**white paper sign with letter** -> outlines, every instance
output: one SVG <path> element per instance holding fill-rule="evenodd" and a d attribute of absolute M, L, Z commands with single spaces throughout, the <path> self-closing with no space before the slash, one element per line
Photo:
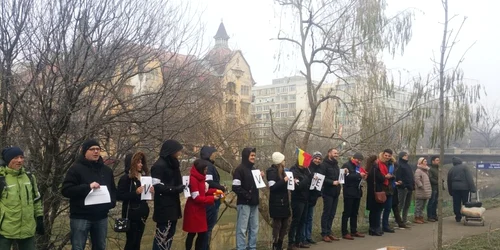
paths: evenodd
<path fill-rule="evenodd" d="M 288 171 L 285 172 L 285 173 L 288 177 L 289 179 L 287 183 L 287 188 L 288 190 L 292 190 L 292 192 L 295 188 L 295 181 L 293 175 L 293 173 Z"/>
<path fill-rule="evenodd" d="M 261 174 L 261 171 L 257 169 L 256 170 L 252 170 L 252 174 L 257 188 L 261 188 L 266 187 L 266 185 Z"/>
<path fill-rule="evenodd" d="M 345 171 L 347 171 L 347 169 L 340 169 L 339 175 L 339 179 L 338 180 L 340 184 L 344 184 L 345 182 Z"/>
<path fill-rule="evenodd" d="M 153 182 L 152 177 L 146 176 L 142 177 L 141 178 L 141 184 L 143 187 L 143 191 L 141 194 L 141 200 L 152 200 L 152 195 L 150 191 L 151 186 L 152 188 Z"/>
<path fill-rule="evenodd" d="M 184 197 L 187 198 L 191 197 L 191 193 L 189 188 L 190 176 L 184 176 L 182 177 L 183 179 L 183 185 L 185 185 L 185 187 L 183 193 L 184 191 Z"/>
<path fill-rule="evenodd" d="M 326 176 L 318 173 L 315 173 L 311 183 L 310 190 L 312 190 L 316 189 L 317 191 L 321 191 L 325 177 Z"/>

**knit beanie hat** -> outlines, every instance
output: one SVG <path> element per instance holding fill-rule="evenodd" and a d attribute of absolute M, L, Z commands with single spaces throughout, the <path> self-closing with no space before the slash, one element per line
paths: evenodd
<path fill-rule="evenodd" d="M 81 154 L 84 155 L 85 155 L 88 150 L 93 146 L 98 146 L 100 147 L 99 143 L 94 139 L 90 139 L 83 142 L 81 149 Z"/>
<path fill-rule="evenodd" d="M 354 154 L 352 158 L 357 159 L 362 161 L 364 158 L 362 154 L 358 152 Z"/>
<path fill-rule="evenodd" d="M 273 164 L 277 165 L 282 163 L 285 159 L 285 157 L 282 153 L 278 152 L 275 152 L 272 154 L 272 158 Z"/>
<path fill-rule="evenodd" d="M 408 153 L 403 151 L 399 153 L 398 157 L 401 159 L 405 156 L 408 155 L 406 154 Z"/>
<path fill-rule="evenodd" d="M 12 159 L 13 159 L 16 157 L 21 155 L 24 156 L 24 152 L 18 147 L 14 147 L 7 147 L 2 150 L 2 157 L 6 164 L 8 165 Z"/>
<path fill-rule="evenodd" d="M 318 151 L 317 151 L 313 153 L 313 159 L 318 157 L 323 158 L 322 155 L 322 153 Z"/>

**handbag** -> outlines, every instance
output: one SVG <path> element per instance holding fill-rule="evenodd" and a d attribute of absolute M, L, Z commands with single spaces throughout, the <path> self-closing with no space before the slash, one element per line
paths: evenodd
<path fill-rule="evenodd" d="M 130 227 L 130 222 L 128 218 L 129 210 L 130 206 L 130 202 L 129 200 L 127 207 L 126 213 L 126 217 L 124 218 L 119 218 L 115 219 L 114 230 L 116 232 L 125 232 L 129 231 Z M 131 193 L 132 191 L 132 187 L 133 181 L 131 181 L 130 190 Z"/>
<path fill-rule="evenodd" d="M 385 191 L 379 192 L 376 191 L 376 187 L 375 170 L 374 168 L 374 175 L 373 173 L 374 179 L 374 187 L 375 201 L 378 203 L 382 204 L 386 202 L 387 198 Z"/>

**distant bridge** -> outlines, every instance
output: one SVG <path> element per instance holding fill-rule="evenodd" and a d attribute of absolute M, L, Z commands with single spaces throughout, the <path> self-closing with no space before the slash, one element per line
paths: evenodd
<path fill-rule="evenodd" d="M 500 162 L 500 148 L 467 148 L 463 149 L 459 148 L 449 148 L 445 149 L 444 158 L 440 160 L 445 164 L 451 164 L 453 157 L 457 157 L 461 158 L 464 162 L 481 162 L 479 161 L 488 162 Z M 435 155 L 439 156 L 441 150 L 437 149 L 418 149 L 415 155 L 410 154 L 412 162 L 416 162 L 418 158 L 423 157 L 427 158 L 429 162 L 430 157 Z"/>

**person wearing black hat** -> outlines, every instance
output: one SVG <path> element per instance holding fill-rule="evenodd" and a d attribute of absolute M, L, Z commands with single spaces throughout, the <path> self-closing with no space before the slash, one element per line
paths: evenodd
<path fill-rule="evenodd" d="M 105 165 L 101 156 L 100 157 L 101 148 L 99 144 L 96 140 L 91 139 L 84 142 L 81 147 L 81 154 L 71 168 L 69 168 L 62 185 L 62 195 L 70 199 L 70 224 L 72 249 L 77 250 L 84 250 L 89 233 L 91 238 L 93 250 L 102 250 L 106 249 L 106 242 L 108 223 L 108 214 L 109 210 L 115 207 L 117 190 L 115 185 L 113 171 L 109 167 Z M 99 189 L 106 186 L 110 197 L 110 202 L 92 205 L 85 205 L 85 200 L 90 191 Z"/>
<path fill-rule="evenodd" d="M 315 207 L 317 203 L 318 198 L 321 197 L 321 191 L 314 189 L 309 191 L 309 198 L 305 224 L 303 231 L 303 236 L 301 237 L 305 240 L 304 244 L 316 244 L 316 242 L 312 239 L 312 235 L 313 221 Z M 315 174 L 321 172 L 321 164 L 323 157 L 321 152 L 317 151 L 313 153 L 311 162 L 308 169 L 310 174 L 310 178 L 313 179 Z"/>
<path fill-rule="evenodd" d="M 358 237 L 361 238 L 365 236 L 357 231 L 357 218 L 361 199 L 362 195 L 362 180 L 366 178 L 367 174 L 361 166 L 361 162 L 365 159 L 361 153 L 355 153 L 350 161 L 346 162 L 342 167 L 345 172 L 345 182 L 343 186 L 344 206 L 344 210 L 342 216 L 342 226 L 341 224 L 342 236 L 343 238 L 349 240 L 354 240 L 354 237 Z M 348 231 L 347 224 L 350 220 L 350 232 Z"/>
<path fill-rule="evenodd" d="M 159 184 L 154 185 L 154 206 L 153 219 L 156 223 L 156 231 L 153 244 L 153 250 L 170 250 L 176 230 L 177 221 L 182 218 L 180 195 L 183 191 L 185 187 L 182 182 L 179 159 L 183 147 L 178 141 L 170 139 L 165 141 L 161 148 L 158 160 L 153 165 L 151 169 L 151 176 L 161 181 Z"/>
<path fill-rule="evenodd" d="M 457 157 L 453 157 L 452 160 L 453 167 L 449 170 L 447 178 L 448 192 L 452 196 L 453 200 L 453 208 L 456 222 L 461 222 L 462 216 L 461 211 L 461 206 L 465 204 L 468 200 L 470 192 L 475 193 L 476 191 L 476 187 L 472 176 L 467 166 L 463 163 L 461 159 Z"/>
<path fill-rule="evenodd" d="M 7 147 L 2 150 L 2 155 L 3 163 L 0 168 L 0 211 L 2 215 L 0 226 L 0 249 L 11 249 L 11 246 L 15 241 L 21 250 L 35 250 L 35 233 L 43 234 L 43 212 L 39 193 L 35 177 L 26 172 L 24 165 L 24 152 L 18 147 Z"/>

